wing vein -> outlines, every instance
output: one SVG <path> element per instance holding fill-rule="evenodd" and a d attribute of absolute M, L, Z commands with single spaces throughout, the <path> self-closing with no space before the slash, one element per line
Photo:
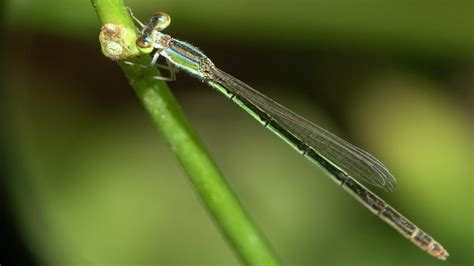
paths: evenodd
<path fill-rule="evenodd" d="M 273 120 L 301 141 L 308 145 L 334 164 L 338 166 L 349 175 L 357 179 L 382 188 L 388 191 L 392 191 L 395 187 L 397 181 L 384 164 L 367 152 L 355 146 L 313 123 L 300 116 L 273 100 L 252 88 L 248 85 L 226 73 L 216 68 L 212 69 L 213 80 L 225 87 L 231 93 L 244 98 L 269 116 Z"/>

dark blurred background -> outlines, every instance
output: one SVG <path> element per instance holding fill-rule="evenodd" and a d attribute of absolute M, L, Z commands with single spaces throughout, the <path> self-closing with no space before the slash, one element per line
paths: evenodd
<path fill-rule="evenodd" d="M 474 88 L 473 67 L 474 42 L 473 29 L 473 1 L 308 1 L 258 0 L 236 1 L 142 1 L 125 1 L 144 22 L 155 10 L 170 13 L 173 21 L 166 33 L 200 47 L 219 67 L 306 117 L 370 152 L 386 163 L 397 177 L 399 185 L 393 194 L 372 189 L 445 246 L 451 255 L 446 262 L 440 262 L 421 251 L 364 208 L 317 169 L 228 100 L 195 79 L 179 73 L 177 81 L 169 84 L 189 119 L 254 221 L 262 230 L 286 265 L 472 265 L 474 260 L 473 137 L 472 121 Z M 170 150 L 157 133 L 117 65 L 102 56 L 98 42 L 99 22 L 89 1 L 0 0 L 3 22 L 0 61 L 2 74 L 0 106 L 1 244 L 0 265 L 67 264 L 81 265 L 118 264 L 181 265 L 192 264 L 238 264 L 236 257 L 210 219 Z"/>

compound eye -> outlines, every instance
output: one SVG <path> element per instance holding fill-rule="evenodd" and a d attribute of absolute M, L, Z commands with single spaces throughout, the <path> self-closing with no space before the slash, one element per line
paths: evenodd
<path fill-rule="evenodd" d="M 148 38 L 139 37 L 136 41 L 136 44 L 140 52 L 148 54 L 152 52 L 153 48 L 152 41 Z"/>
<path fill-rule="evenodd" d="M 157 21 L 156 25 L 154 29 L 160 31 L 164 30 L 166 28 L 170 25 L 171 21 L 171 17 L 166 13 L 162 12 L 156 12 L 153 16 Z"/>

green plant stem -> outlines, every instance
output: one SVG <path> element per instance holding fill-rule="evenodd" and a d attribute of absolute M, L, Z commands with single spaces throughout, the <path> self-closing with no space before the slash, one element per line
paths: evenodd
<path fill-rule="evenodd" d="M 278 260 L 267 243 L 251 221 L 232 192 L 218 169 L 188 123 L 166 83 L 151 78 L 160 74 L 155 68 L 142 68 L 118 62 L 139 98 L 163 136 L 172 149 L 214 220 L 245 264 L 254 265 L 279 265 Z M 135 32 L 135 27 L 123 4 L 122 0 L 91 0 L 102 23 L 119 24 L 131 32 Z M 151 59 L 147 56 L 137 59 L 130 60 L 136 63 L 147 64 Z M 134 51 L 133 43 L 129 50 Z"/>

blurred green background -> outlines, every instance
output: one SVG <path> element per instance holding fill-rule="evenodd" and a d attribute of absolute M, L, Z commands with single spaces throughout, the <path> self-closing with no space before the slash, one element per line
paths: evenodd
<path fill-rule="evenodd" d="M 415 247 L 344 192 L 320 171 L 224 97 L 184 74 L 178 74 L 178 81 L 169 84 L 193 125 L 252 218 L 286 265 L 470 265 L 474 262 L 473 129 L 474 78 L 473 64 L 474 44 L 473 23 L 474 5 L 472 1 L 308 1 L 258 0 L 236 1 L 125 1 L 144 22 L 155 11 L 166 11 L 173 19 L 167 33 L 198 46 L 221 68 L 306 117 L 370 152 L 385 162 L 397 177 L 399 184 L 395 192 L 374 191 L 445 246 L 451 255 L 446 262 L 438 261 Z M 2 265 L 28 264 L 121 265 L 136 264 L 159 265 L 231 265 L 240 263 L 207 214 L 170 150 L 157 133 L 117 65 L 102 56 L 97 40 L 100 24 L 89 1 L 10 0 L 3 3 L 4 30 L 1 51 L 2 78 L 0 135 L 2 227 Z"/>

